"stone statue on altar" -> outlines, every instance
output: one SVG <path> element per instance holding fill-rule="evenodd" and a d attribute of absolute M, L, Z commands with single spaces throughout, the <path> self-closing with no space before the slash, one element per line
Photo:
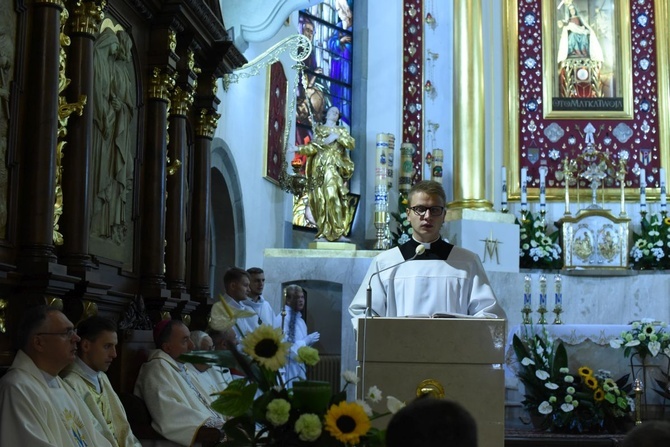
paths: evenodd
<path fill-rule="evenodd" d="M 307 161 L 305 171 L 307 177 L 309 192 L 309 206 L 317 228 L 317 234 L 316 239 L 325 239 L 330 242 L 346 240 L 344 236 L 348 233 L 354 211 L 350 203 L 349 191 L 347 183 L 352 176 L 354 169 L 354 164 L 347 151 L 354 149 L 355 141 L 351 136 L 347 128 L 338 124 L 340 113 L 338 107 L 331 107 L 327 112 L 325 124 L 316 126 L 312 141 L 298 149 L 298 153 L 307 156 Z"/>

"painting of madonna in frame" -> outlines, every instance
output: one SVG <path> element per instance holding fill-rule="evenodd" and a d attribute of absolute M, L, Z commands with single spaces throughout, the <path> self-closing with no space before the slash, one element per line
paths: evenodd
<path fill-rule="evenodd" d="M 611 119 L 632 118 L 632 93 L 630 26 L 630 0 L 542 0 L 543 79 L 544 115 L 548 118 L 578 118 L 583 117 Z"/>

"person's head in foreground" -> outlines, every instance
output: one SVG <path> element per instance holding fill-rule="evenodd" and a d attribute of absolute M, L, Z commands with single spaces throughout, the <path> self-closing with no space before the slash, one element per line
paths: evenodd
<path fill-rule="evenodd" d="M 428 397 L 423 397 L 415 400 L 399 411 L 394 415 L 388 425 L 386 435 L 386 447 L 477 447 L 477 431 L 476 422 L 467 410 L 456 402 Z"/>

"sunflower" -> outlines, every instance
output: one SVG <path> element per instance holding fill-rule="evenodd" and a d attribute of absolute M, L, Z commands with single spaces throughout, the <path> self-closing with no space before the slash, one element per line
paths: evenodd
<path fill-rule="evenodd" d="M 364 410 L 360 405 L 344 401 L 331 406 L 325 416 L 325 428 L 335 439 L 343 443 L 354 445 L 358 444 L 361 436 L 365 435 L 371 427 L 370 420 Z"/>
<path fill-rule="evenodd" d="M 598 382 L 596 378 L 592 376 L 587 376 L 589 377 L 584 377 L 584 382 L 588 388 L 594 390 L 598 388 Z"/>
<path fill-rule="evenodd" d="M 579 368 L 578 372 L 580 376 L 585 378 L 593 375 L 593 370 L 586 366 L 583 366 Z"/>
<path fill-rule="evenodd" d="M 604 400 L 605 396 L 605 394 L 603 390 L 599 388 L 594 392 L 593 396 L 595 401 L 596 402 L 600 402 Z"/>
<path fill-rule="evenodd" d="M 274 328 L 268 325 L 261 325 L 252 332 L 248 333 L 242 340 L 243 350 L 262 366 L 264 366 L 273 371 L 277 371 L 282 366 L 286 363 L 287 354 L 291 343 L 287 342 L 282 342 L 282 332 L 280 328 Z"/>
<path fill-rule="evenodd" d="M 670 226 L 670 217 L 666 217 L 665 219 L 664 217 L 664 223 L 666 226 Z"/>

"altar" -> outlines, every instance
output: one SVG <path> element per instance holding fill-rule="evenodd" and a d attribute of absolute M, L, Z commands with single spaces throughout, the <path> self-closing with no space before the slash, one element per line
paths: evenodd
<path fill-rule="evenodd" d="M 614 377 L 631 371 L 622 349 L 616 350 L 608 346 L 609 340 L 628 327 L 626 323 L 648 317 L 661 321 L 670 322 L 670 307 L 666 291 L 670 289 L 670 276 L 664 272 L 631 272 L 632 276 L 580 276 L 562 275 L 563 313 L 561 317 L 565 325 L 547 325 L 548 330 L 563 340 L 571 355 L 570 366 L 576 369 L 583 363 L 595 368 L 610 369 Z M 362 282 L 371 260 L 380 252 L 369 250 L 333 250 L 267 249 L 263 263 L 266 279 L 264 297 L 271 303 L 274 310 L 279 313 L 282 303 L 282 287 L 294 281 L 308 288 L 306 319 L 309 331 L 318 330 L 322 335 L 317 347 L 322 354 L 336 354 L 342 358 L 337 367 L 339 372 L 356 368 L 354 331 L 348 312 L 348 307 Z M 521 324 L 525 275 L 531 276 L 533 284 L 533 320 L 537 321 L 537 287 L 539 276 L 544 273 L 548 280 L 548 320 L 553 322 L 553 277 L 561 271 L 547 272 L 525 270 L 519 273 L 487 271 L 491 285 L 507 316 L 508 348 L 511 341 L 511 334 L 519 330 Z M 520 402 L 523 398 L 517 391 L 518 385 L 511 368 L 513 359 L 508 350 L 506 384 L 508 388 L 508 403 Z"/>

